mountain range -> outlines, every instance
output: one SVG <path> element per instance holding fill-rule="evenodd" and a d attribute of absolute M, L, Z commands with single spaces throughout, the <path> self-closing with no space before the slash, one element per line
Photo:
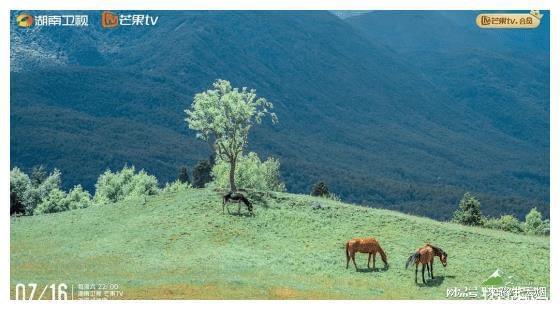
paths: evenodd
<path fill-rule="evenodd" d="M 11 146 L 11 165 L 27 169 L 39 164 L 61 169 L 65 188 L 80 183 L 92 192 L 98 175 L 108 168 L 115 170 L 128 163 L 157 176 L 161 183 L 175 179 L 181 165 L 192 166 L 209 155 L 210 149 L 186 128 L 184 110 L 190 106 L 194 94 L 206 90 L 218 78 L 230 80 L 234 86 L 248 86 L 273 103 L 280 122 L 253 128 L 248 148 L 264 156 L 280 158 L 282 177 L 289 192 L 308 193 L 315 182 L 324 180 L 331 191 L 347 201 L 443 219 L 450 217 L 464 191 L 476 193 L 487 215 L 514 214 L 520 217 L 536 206 L 548 217 L 549 187 L 549 33 L 546 12 L 542 26 L 535 30 L 484 32 L 473 24 L 478 11 L 436 12 L 387 11 L 345 15 L 344 19 L 326 11 L 148 11 L 160 17 L 156 26 L 101 28 L 99 11 L 85 11 L 89 16 L 89 27 L 11 27 Z M 33 15 L 58 13 L 31 11 Z"/>

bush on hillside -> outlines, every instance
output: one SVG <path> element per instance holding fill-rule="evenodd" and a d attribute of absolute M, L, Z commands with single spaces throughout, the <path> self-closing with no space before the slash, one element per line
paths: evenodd
<path fill-rule="evenodd" d="M 11 170 L 10 175 L 10 214 L 26 214 L 26 205 L 24 200 L 31 185 L 31 181 L 27 174 L 23 173 L 19 168 L 16 167 Z"/>
<path fill-rule="evenodd" d="M 44 166 L 42 165 L 38 165 L 40 166 L 34 166 L 32 169 L 30 177 L 32 184 L 36 186 L 37 185 L 42 183 L 48 176 L 47 172 Z"/>
<path fill-rule="evenodd" d="M 311 191 L 311 196 L 323 197 L 327 197 L 331 195 L 327 186 L 324 182 L 317 182 L 313 187 Z"/>
<path fill-rule="evenodd" d="M 193 169 L 193 177 L 192 186 L 196 188 L 203 188 L 212 181 L 211 170 L 212 172 L 212 163 L 208 160 L 202 160 L 197 163 Z"/>
<path fill-rule="evenodd" d="M 523 225 L 515 216 L 511 215 L 503 215 L 498 219 L 492 218 L 484 220 L 483 227 L 502 230 L 517 233 L 523 233 Z"/>
<path fill-rule="evenodd" d="M 175 193 L 186 190 L 192 188 L 192 186 L 188 183 L 184 183 L 179 180 L 170 183 L 166 183 L 164 188 L 163 188 L 161 192 L 164 193 Z"/>
<path fill-rule="evenodd" d="M 68 210 L 81 209 L 90 207 L 93 205 L 92 200 L 91 194 L 83 189 L 81 185 L 77 185 L 66 195 L 65 199 L 68 206 Z"/>
<path fill-rule="evenodd" d="M 134 166 L 130 167 L 125 166 L 122 170 L 114 173 L 110 170 L 105 171 L 99 178 L 95 186 L 96 190 L 94 198 L 94 202 L 103 204 L 115 202 L 135 197 L 154 195 L 159 192 L 157 177 L 148 174 L 143 170 L 136 172 Z"/>
<path fill-rule="evenodd" d="M 177 180 L 181 182 L 182 183 L 189 183 L 190 181 L 190 176 L 189 176 L 187 167 L 184 166 L 180 168 L 180 172 Z"/>
<path fill-rule="evenodd" d="M 542 224 L 539 227 L 536 231 L 535 234 L 540 235 L 547 236 L 545 235 L 550 235 L 550 221 L 548 220 L 543 220 Z"/>
<path fill-rule="evenodd" d="M 44 178 L 43 168 L 38 168 L 34 169 L 33 178 L 31 178 L 15 166 L 10 173 L 10 180 L 11 214 L 18 214 L 33 215 L 39 204 L 55 189 L 60 189 L 61 179 L 61 172 L 55 168 L 52 173 Z"/>
<path fill-rule="evenodd" d="M 544 235 L 548 235 L 550 230 L 549 223 L 548 219 L 543 221 L 541 213 L 535 208 L 534 208 L 526 215 L 525 219 L 524 230 L 529 234 Z"/>
<path fill-rule="evenodd" d="M 57 212 L 67 211 L 69 208 L 68 200 L 66 200 L 66 193 L 65 193 L 59 189 L 53 189 L 39 204 L 35 210 L 34 214 L 56 213 Z"/>
<path fill-rule="evenodd" d="M 459 210 L 455 211 L 452 221 L 458 223 L 465 225 L 477 226 L 483 224 L 482 214 L 480 208 L 480 202 L 476 198 L 476 197 L 467 192 L 460 201 L 459 206 Z"/>
<path fill-rule="evenodd" d="M 237 160 L 237 165 L 235 173 L 236 184 L 238 188 L 248 188 L 263 191 L 285 191 L 285 186 L 280 179 L 280 163 L 278 159 L 269 157 L 266 161 L 261 161 L 256 153 L 250 152 L 249 154 L 240 156 Z M 229 164 L 219 159 L 212 169 L 212 175 L 214 179 L 213 184 L 218 187 L 223 188 L 229 188 Z"/>

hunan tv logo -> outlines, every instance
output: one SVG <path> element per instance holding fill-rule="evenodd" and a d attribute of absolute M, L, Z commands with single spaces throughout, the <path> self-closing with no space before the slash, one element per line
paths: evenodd
<path fill-rule="evenodd" d="M 34 20 L 32 15 L 24 13 L 21 13 L 23 14 L 19 14 L 16 18 L 16 21 L 18 26 L 24 28 L 28 28 L 32 26 L 33 24 L 33 20 Z"/>

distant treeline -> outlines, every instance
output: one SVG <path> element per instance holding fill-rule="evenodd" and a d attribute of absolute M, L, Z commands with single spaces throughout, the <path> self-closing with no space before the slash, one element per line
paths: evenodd
<path fill-rule="evenodd" d="M 208 161 L 202 161 L 194 168 L 192 181 L 186 167 L 180 167 L 177 180 L 160 187 L 157 178 L 143 170 L 138 171 L 133 167 L 125 167 L 115 172 L 108 170 L 98 177 L 93 196 L 79 184 L 65 192 L 61 187 L 61 173 L 56 168 L 49 174 L 43 166 L 34 167 L 29 175 L 16 167 L 10 171 L 10 215 L 39 215 L 104 205 L 133 198 L 176 192 L 192 188 L 192 183 L 197 187 L 212 186 L 221 187 L 228 182 L 227 167 L 219 162 L 211 167 Z M 543 219 L 542 215 L 535 207 L 526 215 L 524 223 L 514 215 L 502 215 L 496 218 L 483 215 L 480 201 L 470 193 L 465 193 L 459 203 L 456 211 L 449 215 L 453 222 L 465 225 L 490 228 L 525 234 L 548 235 L 550 228 L 549 220 Z M 257 189 L 264 191 L 282 191 L 286 188 L 280 180 L 278 160 L 271 158 L 262 162 L 254 152 L 240 158 L 238 181 L 240 187 Z M 311 187 L 310 195 L 324 197 L 339 201 L 339 196 L 331 192 L 325 182 L 318 182 Z"/>

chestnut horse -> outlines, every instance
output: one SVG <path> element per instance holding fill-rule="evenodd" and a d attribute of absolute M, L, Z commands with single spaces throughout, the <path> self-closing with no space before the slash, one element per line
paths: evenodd
<path fill-rule="evenodd" d="M 348 269 L 350 258 L 351 258 L 356 269 L 358 271 L 355 260 L 355 252 L 368 253 L 368 268 L 370 268 L 370 261 L 373 256 L 373 265 L 372 269 L 375 269 L 375 256 L 379 252 L 386 269 L 388 267 L 387 258 L 386 254 L 380 246 L 377 240 L 373 238 L 353 238 L 346 243 L 346 252 L 347 264 L 346 268 Z"/>
<path fill-rule="evenodd" d="M 447 253 L 440 248 L 427 243 L 426 245 L 420 248 L 413 254 L 409 257 L 406 263 L 405 268 L 407 269 L 410 264 L 415 263 L 416 267 L 415 276 L 415 283 L 417 283 L 418 265 L 422 262 L 422 283 L 426 284 L 424 273 L 426 268 L 428 269 L 428 275 L 434 280 L 433 271 L 433 266 L 434 256 L 438 256 L 443 266 L 446 267 L 447 265 Z"/>

